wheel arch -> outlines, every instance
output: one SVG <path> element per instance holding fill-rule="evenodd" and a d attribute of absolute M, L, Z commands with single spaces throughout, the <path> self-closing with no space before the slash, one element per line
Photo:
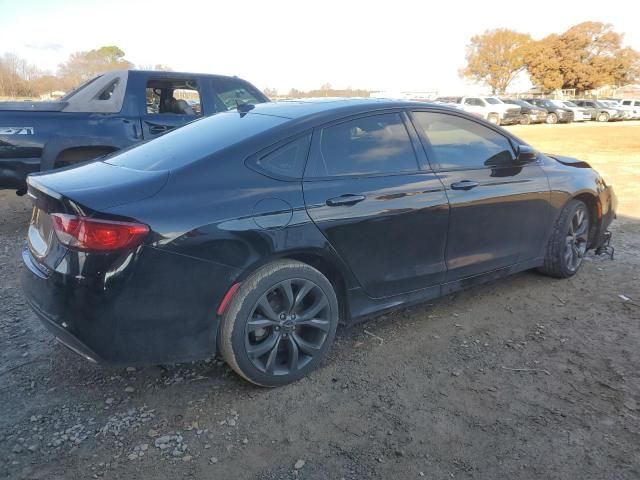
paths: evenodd
<path fill-rule="evenodd" d="M 573 196 L 568 199 L 563 208 L 572 200 L 577 200 L 582 201 L 586 205 L 589 212 L 590 223 L 589 236 L 589 244 L 591 245 L 596 236 L 602 215 L 602 208 L 598 196 L 592 192 L 588 191 L 583 191 Z"/>

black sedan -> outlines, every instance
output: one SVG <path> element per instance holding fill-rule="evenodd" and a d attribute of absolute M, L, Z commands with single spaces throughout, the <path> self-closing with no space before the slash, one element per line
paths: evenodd
<path fill-rule="evenodd" d="M 238 110 L 201 119 L 157 139 L 87 164 L 28 177 L 28 191 L 34 205 L 24 258 L 27 300 L 48 328 L 68 347 L 92 361 L 123 365 L 177 362 L 207 357 L 217 352 L 244 378 L 262 386 L 278 386 L 303 377 L 327 355 L 339 322 L 350 324 L 382 312 L 429 300 L 475 284 L 532 268 L 562 279 L 577 273 L 586 251 L 606 243 L 617 202 L 611 187 L 585 162 L 565 157 L 543 155 L 513 135 L 472 115 L 442 105 L 384 100 L 325 100 L 244 105 Z"/>

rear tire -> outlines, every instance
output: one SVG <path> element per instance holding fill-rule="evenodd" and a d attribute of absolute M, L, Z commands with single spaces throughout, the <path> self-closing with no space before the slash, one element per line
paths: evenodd
<path fill-rule="evenodd" d="M 547 117 L 546 122 L 548 124 L 557 124 L 558 122 L 558 118 L 557 114 L 553 113 L 549 113 Z"/>
<path fill-rule="evenodd" d="M 580 267 L 588 247 L 590 227 L 590 221 L 589 210 L 584 202 L 574 199 L 567 203 L 557 220 L 547 246 L 544 264 L 539 270 L 546 275 L 558 278 L 567 278 L 576 274 Z"/>
<path fill-rule="evenodd" d="M 219 340 L 220 351 L 223 358 L 235 372 L 250 382 L 260 386 L 273 387 L 284 385 L 300 379 L 316 368 L 325 357 L 334 339 L 339 317 L 339 309 L 336 295 L 331 284 L 323 274 L 309 265 L 294 260 L 278 260 L 260 268 L 244 281 L 234 296 L 221 321 Z"/>

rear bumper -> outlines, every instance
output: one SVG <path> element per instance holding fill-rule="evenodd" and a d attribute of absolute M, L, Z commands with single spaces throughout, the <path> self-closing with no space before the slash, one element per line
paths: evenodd
<path fill-rule="evenodd" d="M 40 158 L 21 158 L 19 159 L 0 159 L 0 189 L 18 189 L 26 187 L 26 176 L 40 170 Z"/>
<path fill-rule="evenodd" d="M 96 266 L 101 273 L 88 275 L 87 263 L 97 263 L 95 258 L 78 259 L 79 252 L 70 252 L 52 272 L 40 266 L 27 248 L 23 253 L 23 287 L 28 302 L 48 330 L 70 349 L 91 361 L 109 365 L 152 365 L 197 360 L 215 354 L 218 323 L 217 306 L 237 271 L 228 267 L 143 246 L 139 252 L 111 262 L 112 268 L 104 269 L 104 263 Z M 84 265 L 84 271 L 74 270 Z"/>

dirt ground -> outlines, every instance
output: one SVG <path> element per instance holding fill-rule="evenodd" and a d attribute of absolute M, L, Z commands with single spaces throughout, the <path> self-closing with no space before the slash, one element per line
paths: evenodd
<path fill-rule="evenodd" d="M 29 211 L 27 200 L 0 191 L 0 478 L 69 479 L 103 478 L 132 480 L 165 478 L 250 479 L 472 478 L 477 479 L 640 479 L 640 122 L 632 123 L 512 127 L 518 134 L 544 151 L 580 156 L 593 163 L 615 187 L 620 197 L 620 216 L 613 228 L 616 260 L 590 256 L 576 278 L 556 281 L 531 271 L 340 331 L 329 360 L 308 378 L 285 388 L 266 390 L 247 385 L 216 359 L 185 365 L 139 369 L 107 369 L 89 364 L 56 343 L 27 308 L 17 279 Z"/>

